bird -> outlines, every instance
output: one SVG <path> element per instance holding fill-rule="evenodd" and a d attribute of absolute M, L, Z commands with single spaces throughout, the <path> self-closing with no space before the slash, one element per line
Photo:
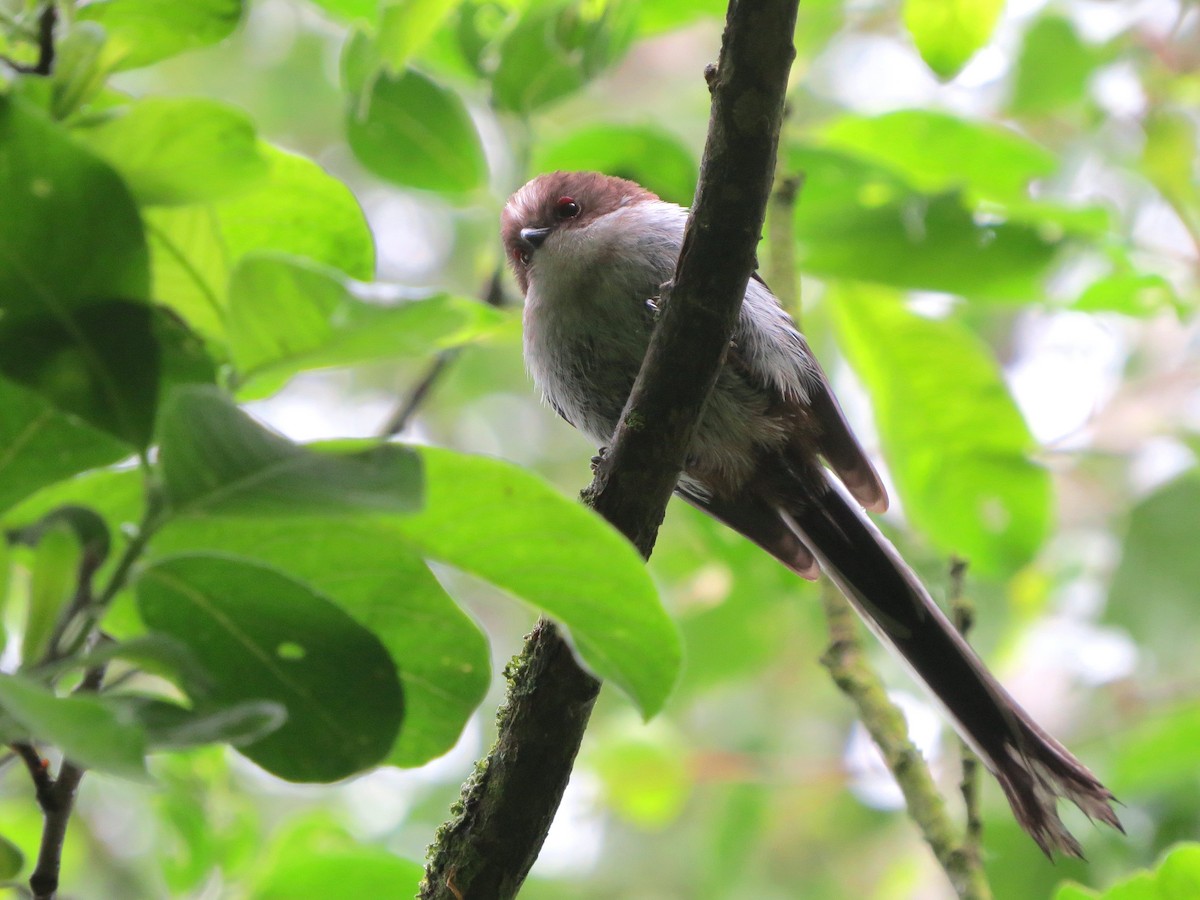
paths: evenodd
<path fill-rule="evenodd" d="M 1000 784 L 1017 821 L 1049 858 L 1056 851 L 1081 858 L 1081 846 L 1057 814 L 1058 799 L 1069 799 L 1089 817 L 1122 831 L 1110 790 L 1014 700 L 948 620 L 919 579 L 864 511 L 885 512 L 889 497 L 877 471 L 855 437 L 821 367 L 795 323 L 756 272 L 750 276 L 730 345 L 689 447 L 674 494 L 756 543 L 802 579 L 816 579 L 823 570 L 877 635 L 901 657 L 942 706 L 956 728 Z M 632 181 L 596 172 L 555 171 L 537 176 L 511 194 L 500 216 L 500 232 L 508 263 L 523 294 L 523 348 L 526 367 L 536 387 L 559 416 L 603 449 L 613 436 L 656 325 L 661 286 L 673 277 L 689 212 Z"/>

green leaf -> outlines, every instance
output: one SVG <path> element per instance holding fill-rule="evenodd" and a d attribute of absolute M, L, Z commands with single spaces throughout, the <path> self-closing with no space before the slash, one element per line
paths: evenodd
<path fill-rule="evenodd" d="M 235 519 L 186 519 L 173 522 L 155 537 L 149 549 L 153 557 L 198 550 L 255 559 L 299 579 L 331 599 L 381 640 L 401 673 L 405 696 L 405 724 L 387 762 L 402 766 L 418 766 L 450 750 L 487 691 L 490 673 L 487 639 L 476 624 L 458 608 L 420 558 L 404 545 L 402 537 L 387 523 L 356 517 L 337 521 L 318 518 Z"/>
<path fill-rule="evenodd" d="M 0 881 L 7 881 L 14 880 L 24 866 L 24 855 L 18 846 L 0 834 Z"/>
<path fill-rule="evenodd" d="M 640 34 L 646 36 L 684 27 L 701 18 L 723 19 L 728 5 L 722 0 L 644 0 L 640 5 L 638 25 Z"/>
<path fill-rule="evenodd" d="M 1165 672 L 1193 661 L 1196 653 L 1190 641 L 1182 641 L 1179 636 L 1191 633 L 1193 617 L 1188 613 L 1195 596 L 1194 587 L 1200 583 L 1200 555 L 1195 552 L 1190 530 L 1180 524 L 1195 521 L 1196 510 L 1200 508 L 1200 472 L 1194 468 L 1154 491 L 1132 508 L 1122 544 L 1122 556 L 1111 583 L 1106 611 L 1111 622 L 1127 629 L 1141 647 L 1153 648 L 1154 667 Z"/>
<path fill-rule="evenodd" d="M 1131 316 L 1146 317 L 1174 307 L 1180 302 L 1170 282 L 1161 275 L 1127 270 L 1118 270 L 1091 283 L 1072 304 L 1073 309 L 1090 312 L 1111 311 Z"/>
<path fill-rule="evenodd" d="M 121 179 L 105 164 L 73 143 L 64 131 L 19 99 L 0 96 L 0 194 L 9 213 L 0 218 L 0 307 L 8 318 L 49 314 L 62 323 L 68 322 L 74 309 L 87 303 L 114 298 L 142 300 L 148 297 L 149 279 L 147 250 L 134 203 Z"/>
<path fill-rule="evenodd" d="M 151 207 L 142 211 L 151 256 L 152 290 L 156 299 L 176 312 L 200 335 L 223 342 L 225 335 L 226 290 L 230 269 L 228 255 L 216 211 L 212 205 L 193 205 L 184 207 Z"/>
<path fill-rule="evenodd" d="M 958 193 L 926 195 L 915 190 L 895 173 L 845 154 L 796 144 L 788 152 L 788 170 L 807 174 L 796 214 L 798 262 L 803 270 L 814 275 L 850 278 L 907 288 L 951 292 L 974 298 L 1027 302 L 1041 295 L 1041 282 L 1066 234 L 1062 226 L 1044 229 L 1007 220 L 1003 210 L 985 213 L 968 208 Z"/>
<path fill-rule="evenodd" d="M 605 737 L 594 744 L 586 759 L 602 780 L 606 802 L 618 816 L 640 828 L 648 830 L 661 830 L 676 820 L 683 810 L 693 786 L 693 780 L 685 744 L 681 737 L 663 726 L 648 728 L 640 725 L 618 734 Z"/>
<path fill-rule="evenodd" d="M 380 12 L 376 46 L 382 60 L 390 73 L 395 74 L 403 71 L 415 53 L 427 43 L 458 4 L 458 0 L 386 0 Z"/>
<path fill-rule="evenodd" d="M 49 742 L 61 749 L 66 757 L 78 765 L 141 782 L 148 778 L 144 763 L 145 735 L 139 727 L 93 696 L 57 697 L 52 691 L 30 680 L 15 675 L 0 675 L 0 706 L 36 740 Z"/>
<path fill-rule="evenodd" d="M 659 195 L 663 199 L 685 206 L 692 202 L 698 175 L 698 165 L 691 152 L 673 135 L 653 126 L 597 125 L 578 130 L 557 141 L 539 141 L 530 169 L 536 172 L 559 170 L 592 170 L 633 180 Z"/>
<path fill-rule="evenodd" d="M 923 59 L 933 72 L 945 81 L 953 78 L 976 52 L 988 43 L 1004 5 L 1004 0 L 905 0 L 903 14 L 904 21 Z"/>
<path fill-rule="evenodd" d="M 266 381 L 271 389 L 302 370 L 426 355 L 470 340 L 504 317 L 482 303 L 440 295 L 385 306 L 362 298 L 359 286 L 339 277 L 339 273 L 300 260 L 272 255 L 252 254 L 245 257 L 234 272 L 230 285 L 229 342 L 242 393 L 263 393 L 258 383 Z"/>
<path fill-rule="evenodd" d="M 231 34 L 240 21 L 242 10 L 241 0 L 114 0 L 95 0 L 75 10 L 78 20 L 99 22 L 108 33 L 112 51 L 119 60 L 118 69 L 138 68 L 180 53 L 217 42 Z"/>
<path fill-rule="evenodd" d="M 1190 900 L 1200 894 L 1200 845 L 1193 843 L 1184 843 L 1171 848 L 1154 871 L 1141 871 L 1121 881 L 1102 893 L 1095 892 L 1074 884 L 1063 884 L 1053 900 Z"/>
<path fill-rule="evenodd" d="M 202 98 L 148 98 L 115 108 L 77 124 L 72 133 L 122 174 L 140 204 L 183 204 L 213 199 L 242 190 L 266 175 L 268 167 L 260 149 L 252 122 L 243 112 L 225 104 Z"/>
<path fill-rule="evenodd" d="M 414 69 L 395 76 L 381 74 L 375 79 L 364 102 L 352 104 L 347 116 L 347 138 L 357 158 L 374 173 L 402 186 L 458 196 L 468 193 L 486 185 L 487 168 L 479 136 L 463 102 L 454 92 Z"/>
<path fill-rule="evenodd" d="M 422 476 L 419 457 L 409 449 L 394 445 L 380 445 L 355 453 L 316 452 L 297 445 L 256 423 L 216 389 L 195 387 L 176 390 L 164 406 L 159 425 L 160 459 L 166 497 L 173 515 L 243 515 L 262 516 L 412 511 L 421 504 Z"/>
<path fill-rule="evenodd" d="M 526 114 L 576 91 L 622 56 L 633 38 L 636 22 L 636 5 L 625 0 L 604 0 L 588 3 L 571 0 L 552 0 L 548 2 L 530 4 L 499 46 L 499 63 L 492 77 L 493 98 L 500 109 Z"/>
<path fill-rule="evenodd" d="M 214 711 L 252 700 L 272 700 L 287 709 L 287 722 L 268 736 L 240 748 L 240 752 L 279 777 L 294 781 L 329 782 L 360 772 L 381 762 L 393 745 L 403 717 L 403 694 L 394 664 L 380 641 L 334 604 L 304 584 L 253 562 L 197 553 L 160 561 L 142 572 L 136 583 L 139 612 L 149 628 L 169 635 L 188 645 L 209 673 L 211 683 L 195 700 L 198 711 Z"/>
<path fill-rule="evenodd" d="M 1200 189 L 1194 174 L 1195 161 L 1200 155 L 1194 121 L 1181 112 L 1159 110 L 1147 117 L 1144 127 L 1146 136 L 1140 168 L 1170 204 L 1192 235 L 1200 234 Z"/>
<path fill-rule="evenodd" d="M 1102 61 L 1103 53 L 1083 42 L 1070 21 L 1058 15 L 1048 15 L 1037 20 L 1027 31 L 1017 60 L 1009 108 L 1012 113 L 1019 116 L 1042 115 L 1079 104 L 1085 98 L 1089 77 Z"/>
<path fill-rule="evenodd" d="M 38 538 L 33 556 L 30 576 L 29 603 L 22 644 L 22 660 L 26 665 L 39 663 L 49 646 L 51 637 L 74 597 L 82 554 L 81 542 L 69 525 L 61 521 L 46 529 Z"/>
<path fill-rule="evenodd" d="M 269 163 L 267 177 L 256 182 L 255 188 L 215 204 L 222 239 L 231 265 L 249 251 L 272 250 L 307 258 L 339 270 L 358 280 L 370 280 L 374 274 L 374 240 L 361 208 L 349 189 L 311 160 L 264 144 L 259 148 Z"/>
<path fill-rule="evenodd" d="M 1053 173 L 1058 165 L 1053 153 L 1015 132 L 997 125 L 965 120 L 946 113 L 928 110 L 905 110 L 872 117 L 842 116 L 824 131 L 823 138 L 828 145 L 890 169 L 918 190 L 929 194 L 965 188 L 978 197 L 999 201 L 1025 197 L 1030 181 Z"/>
<path fill-rule="evenodd" d="M 959 555 L 984 574 L 1005 574 L 1025 564 L 1034 556 L 1049 533 L 1052 495 L 1049 474 L 1028 457 L 1036 446 L 986 345 L 956 320 L 929 320 L 907 311 L 896 296 L 886 292 L 846 288 L 830 298 L 829 305 L 841 348 L 870 393 L 883 448 L 908 518 L 944 553 Z"/>
<path fill-rule="evenodd" d="M 374 21 L 378 10 L 379 0 L 310 0 L 310 2 L 339 18 L 350 21 Z"/>
<path fill-rule="evenodd" d="M 423 555 L 449 564 L 502 588 L 565 625 L 585 664 L 629 694 L 647 718 L 659 711 L 677 679 L 681 662 L 680 638 L 673 622 L 664 610 L 638 553 L 618 532 L 579 503 L 563 497 L 530 473 L 500 461 L 458 454 L 441 448 L 418 448 L 426 479 L 426 505 L 419 513 L 394 520 L 395 528 Z"/>
<path fill-rule="evenodd" d="M 133 448 L 57 409 L 41 395 L 0 377 L 0 511 L 49 484 L 83 471 L 112 463 L 131 455 Z"/>

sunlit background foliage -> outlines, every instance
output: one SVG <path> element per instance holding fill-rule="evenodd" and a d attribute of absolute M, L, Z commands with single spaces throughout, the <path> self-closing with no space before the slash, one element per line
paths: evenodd
<path fill-rule="evenodd" d="M 48 745 L 96 747 L 66 848 L 65 894 L 77 897 L 411 897 L 425 848 L 491 734 L 505 666 L 540 607 L 569 621 L 589 663 L 615 651 L 605 689 L 559 818 L 523 895 L 532 898 L 942 898 L 949 890 L 817 659 L 826 641 L 815 593 L 744 541 L 686 509 L 672 507 L 649 569 L 682 633 L 684 667 L 661 715 L 644 724 L 673 680 L 674 638 L 657 619 L 625 648 L 609 626 L 652 608 L 631 555 L 572 507 L 594 450 L 537 401 L 521 368 L 517 290 L 505 279 L 500 312 L 482 303 L 502 259 L 495 222 L 506 195 L 534 173 L 556 167 L 605 169 L 686 205 L 695 184 L 709 108 L 702 67 L 717 58 L 723 4 L 709 0 L 100 0 L 62 4 L 54 77 L 17 73 L 37 60 L 37 2 L 0 3 L 0 320 L 0 509 L 5 529 L 26 528 L 66 502 L 94 509 L 101 521 L 47 527 L 1 559 L 8 584 L 6 671 L 37 661 L 72 585 L 84 533 L 109 533 L 116 558 L 146 502 L 137 467 L 109 468 L 147 445 L 171 515 L 139 562 L 136 591 L 120 591 L 103 626 L 119 637 L 175 637 L 209 673 L 193 682 L 168 642 L 137 644 L 114 664 L 144 671 L 125 687 L 175 700 L 208 692 L 226 719 L 156 720 L 135 703 L 106 700 L 112 753 L 85 731 L 51 729 L 27 680 L 0 684 L 7 739 L 31 729 Z M 1104 890 L 1200 832 L 1200 663 L 1195 652 L 1200 571 L 1200 339 L 1194 322 L 1200 270 L 1200 7 L 1190 0 L 803 0 L 779 176 L 804 177 L 790 231 L 802 279 L 796 311 L 866 444 L 882 458 L 896 501 L 882 525 L 941 597 L 953 554 L 969 561 L 968 591 L 980 608 L 973 641 L 1018 697 L 1102 777 L 1124 804 L 1125 838 L 1069 817 L 1090 861 L 1049 864 L 1015 826 L 995 785 L 984 788 L 986 868 L 998 898 L 1053 897 L 1064 879 Z M 179 614 L 186 591 L 206 591 L 249 631 L 302 609 L 305 628 L 331 633 L 313 710 L 256 690 L 256 678 L 194 639 L 208 621 Z M 458 347 L 402 439 L 457 451 L 423 450 L 424 508 L 402 449 L 307 451 L 261 430 L 206 384 L 219 383 L 249 414 L 298 442 L 377 435 L 441 350 Z M 41 825 L 25 771 L 9 764 L 0 776 L 0 868 L 14 882 L 28 877 Z M 873 650 L 956 809 L 957 743 L 897 664 Z M 95 395 L 50 334 L 20 328 L 22 312 L 67 309 L 121 390 Z M 398 668 L 407 712 L 361 745 L 322 726 L 322 707 L 373 717 L 357 698 L 396 690 Z M 1200 882 L 1197 853 L 1184 849 L 1122 898 Z M 237 475 L 287 462 L 270 489 L 221 491 Z M 460 453 L 500 457 L 549 479 L 557 495 L 516 470 Z M 207 738 L 249 745 L 186 748 Z M 253 607 L 264 591 L 283 607 Z"/>

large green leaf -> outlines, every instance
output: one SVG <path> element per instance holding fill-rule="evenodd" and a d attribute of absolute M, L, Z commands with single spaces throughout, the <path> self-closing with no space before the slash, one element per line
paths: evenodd
<path fill-rule="evenodd" d="M 119 68 L 126 69 L 141 67 L 185 51 L 217 42 L 232 33 L 241 18 L 242 0 L 94 0 L 75 11 L 78 20 L 99 22 L 108 33 L 111 49 L 120 59 Z"/>
<path fill-rule="evenodd" d="M 490 323 L 502 321 L 500 314 L 481 303 L 440 295 L 385 306 L 362 298 L 358 287 L 335 272 L 302 260 L 274 255 L 252 254 L 244 258 L 231 277 L 228 326 L 230 348 L 242 393 L 262 393 L 257 384 L 265 380 L 271 388 L 302 370 L 429 354 L 474 338 Z"/>
<path fill-rule="evenodd" d="M 179 388 L 166 402 L 159 423 L 160 458 L 166 498 L 172 514 L 195 516 L 228 515 L 262 516 L 411 511 L 421 503 L 422 477 L 419 459 L 413 451 L 392 444 L 352 453 L 317 452 L 297 445 L 255 422 L 215 388 Z"/>
<path fill-rule="evenodd" d="M 64 131 L 19 99 L 0 96 L 0 193 L 7 214 L 0 216 L 0 307 L 7 317 L 46 315 L 66 324 L 75 308 L 86 303 L 115 298 L 144 301 L 149 293 L 148 253 L 134 202 L 121 179 L 104 163 L 72 142 Z"/>
<path fill-rule="evenodd" d="M 214 199 L 243 189 L 266 175 L 268 167 L 260 149 L 252 122 L 244 113 L 228 105 L 202 98 L 146 98 L 77 123 L 73 134 L 120 172 L 141 204 L 181 204 Z"/>
<path fill-rule="evenodd" d="M 926 194 L 916 190 L 896 173 L 844 153 L 798 145 L 788 150 L 788 169 L 807 175 L 797 209 L 798 261 L 802 269 L 813 274 L 871 281 L 902 287 L 958 293 L 974 298 L 1028 301 L 1040 296 L 1041 282 L 1065 237 L 1062 225 L 1046 229 L 1007 220 L 1003 210 L 985 215 L 968 207 L 959 193 Z"/>
<path fill-rule="evenodd" d="M 1104 891 L 1095 891 L 1073 883 L 1066 883 L 1060 887 L 1052 900 L 1190 900 L 1200 894 L 1200 843 L 1182 843 L 1170 849 L 1155 868 L 1149 871 L 1143 870 L 1123 879 Z"/>
<path fill-rule="evenodd" d="M 309 587 L 267 567 L 249 561 L 213 555 L 195 554 L 164 559 L 143 571 L 137 581 L 138 608 L 147 626 L 188 646 L 208 672 L 207 683 L 192 697 L 200 711 L 215 711 L 255 700 L 275 701 L 287 710 L 287 722 L 268 735 L 238 749 L 273 774 L 288 780 L 330 782 L 359 772 L 381 762 L 393 745 L 403 717 L 403 694 L 394 664 L 379 640 L 335 605 Z"/>
<path fill-rule="evenodd" d="M 1054 154 L 1017 133 L 1001 126 L 970 121 L 945 113 L 928 110 L 904 110 L 873 117 L 844 116 L 835 120 L 823 133 L 824 141 L 831 147 L 848 152 L 891 169 L 919 191 L 929 193 L 965 189 L 979 197 L 1002 201 L 1025 196 L 1031 180 L 1051 174 L 1058 167 Z"/>
<path fill-rule="evenodd" d="M 1053 14 L 1037 19 L 1026 33 L 1015 67 L 1010 108 L 1014 114 L 1027 116 L 1050 113 L 1066 107 L 1079 108 L 1086 96 L 1088 79 L 1105 58 L 1102 52 L 1085 44 L 1069 20 Z"/>
<path fill-rule="evenodd" d="M 145 737 L 141 729 L 130 719 L 95 697 L 79 695 L 60 697 L 36 682 L 15 675 L 0 675 L 0 708 L 26 731 L 33 740 L 49 742 L 60 748 L 68 759 L 85 767 L 136 780 L 147 779 L 144 761 Z"/>
<path fill-rule="evenodd" d="M 215 204 L 221 238 L 231 264 L 250 251 L 272 250 L 307 258 L 339 270 L 358 280 L 371 280 L 374 274 L 374 240 L 361 208 L 350 190 L 313 161 L 268 145 L 259 147 L 269 164 L 267 176 L 257 182 L 254 188 Z"/>
<path fill-rule="evenodd" d="M 698 175 L 698 163 L 678 138 L 654 126 L 594 125 L 572 132 L 560 140 L 539 142 L 531 166 L 533 172 L 558 170 L 593 170 L 635 181 L 657 194 L 663 199 L 686 206 L 692 202 Z"/>
<path fill-rule="evenodd" d="M 0 378 L 0 511 L 46 485 L 88 469 L 113 463 L 131 454 L 134 448 L 59 410 L 43 397 L 4 378 Z"/>
<path fill-rule="evenodd" d="M 623 55 L 634 35 L 636 20 L 636 5 L 626 0 L 604 0 L 587 4 L 578 0 L 551 0 L 547 2 L 530 4 L 499 46 L 499 62 L 492 76 L 493 97 L 499 108 L 525 114 L 576 91 Z"/>
<path fill-rule="evenodd" d="M 401 766 L 418 766 L 450 750 L 487 690 L 490 672 L 487 640 L 478 627 L 445 592 L 423 561 L 397 539 L 395 530 L 362 516 L 335 522 L 325 518 L 222 519 L 182 519 L 167 526 L 150 544 L 151 557 L 194 551 L 231 554 L 260 561 L 305 582 L 332 600 L 380 639 L 400 672 L 405 694 L 405 725 L 387 760 Z"/>
<path fill-rule="evenodd" d="M 952 79 L 974 54 L 988 42 L 1004 5 L 1004 0 L 905 0 L 903 16 L 906 25 L 922 57 L 930 68 L 942 79 Z"/>
<path fill-rule="evenodd" d="M 371 171 L 402 186 L 454 195 L 466 194 L 486 184 L 487 168 L 480 138 L 462 100 L 450 89 L 413 69 L 398 75 L 379 74 L 370 86 L 363 103 L 352 102 L 348 111 L 347 138 L 356 156 Z"/>
<path fill-rule="evenodd" d="M 207 338 L 221 340 L 225 337 L 226 288 L 229 276 L 228 254 L 215 208 L 208 203 L 180 207 L 151 207 L 142 211 L 151 256 L 152 288 L 155 299 L 178 313 L 192 328 Z"/>
<path fill-rule="evenodd" d="M 971 331 L 952 319 L 930 320 L 911 313 L 892 293 L 849 288 L 835 292 L 829 303 L 841 346 L 871 395 L 881 442 L 907 515 L 945 553 L 959 555 L 984 573 L 1002 574 L 1026 564 L 1038 550 L 1050 529 L 1052 493 L 1049 473 L 1028 458 L 1035 444 L 987 347 Z"/>
<path fill-rule="evenodd" d="M 612 680 L 632 697 L 648 717 L 660 710 L 678 676 L 682 653 L 677 629 L 664 610 L 639 555 L 625 538 L 580 504 L 563 497 L 538 478 L 508 463 L 424 446 L 419 451 L 426 476 L 426 506 L 417 514 L 392 520 L 395 527 L 419 552 L 495 584 L 566 625 L 583 660 L 601 677 Z"/>
<path fill-rule="evenodd" d="M 433 36 L 451 12 L 458 4 L 459 0 L 385 0 L 380 11 L 376 48 L 389 71 L 395 73 L 403 71 L 409 61 Z"/>

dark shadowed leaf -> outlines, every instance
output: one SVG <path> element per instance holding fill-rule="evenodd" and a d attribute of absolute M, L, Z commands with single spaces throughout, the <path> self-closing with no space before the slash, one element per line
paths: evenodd
<path fill-rule="evenodd" d="M 4 836 L 0 834 L 0 881 L 14 880 L 24 866 L 24 855 L 18 846 Z"/>
<path fill-rule="evenodd" d="M 943 553 L 959 555 L 984 573 L 1005 574 L 1027 563 L 1038 550 L 1049 532 L 1052 496 L 1049 472 L 1029 459 L 1036 444 L 1004 383 L 998 364 L 980 339 L 958 321 L 925 319 L 905 309 L 898 296 L 887 292 L 846 288 L 830 297 L 830 308 L 841 346 L 870 393 L 883 449 L 907 515 Z"/>
<path fill-rule="evenodd" d="M 160 457 L 167 500 L 174 515 L 289 515 L 411 511 L 421 504 L 422 477 L 419 457 L 412 450 L 394 445 L 380 445 L 364 451 L 348 453 L 318 452 L 301 447 L 252 420 L 217 389 L 194 387 L 177 389 L 165 404 L 159 424 Z"/>
<path fill-rule="evenodd" d="M 261 518 L 181 519 L 170 524 L 151 542 L 152 557 L 199 550 L 251 558 L 284 571 L 330 598 L 382 641 L 401 674 L 405 695 L 405 724 L 387 762 L 403 766 L 421 765 L 451 749 L 488 688 L 490 669 L 487 639 L 471 618 L 459 609 L 424 563 L 390 526 L 360 515 L 351 519 L 297 518 Z"/>
<path fill-rule="evenodd" d="M 277 776 L 294 781 L 332 782 L 380 763 L 392 747 L 403 717 L 403 697 L 395 666 L 380 641 L 339 608 L 307 586 L 263 565 L 233 558 L 196 554 L 162 560 L 142 572 L 136 584 L 139 612 L 150 629 L 170 635 L 190 647 L 209 675 L 209 683 L 195 700 L 199 712 L 227 710 L 248 701 L 273 701 L 287 710 L 287 722 L 267 736 L 239 748 L 242 753 Z"/>
<path fill-rule="evenodd" d="M 100 22 L 108 34 L 111 50 L 120 60 L 117 68 L 128 69 L 144 66 L 188 50 L 214 43 L 228 36 L 238 24 L 242 11 L 242 0 L 96 0 L 77 9 L 79 20 Z"/>
<path fill-rule="evenodd" d="M 479 136 L 463 102 L 453 91 L 414 69 L 397 75 L 380 74 L 374 81 L 362 102 L 353 100 L 348 111 L 347 137 L 356 156 L 371 171 L 401 186 L 453 195 L 466 194 L 485 185 L 487 168 Z"/>

